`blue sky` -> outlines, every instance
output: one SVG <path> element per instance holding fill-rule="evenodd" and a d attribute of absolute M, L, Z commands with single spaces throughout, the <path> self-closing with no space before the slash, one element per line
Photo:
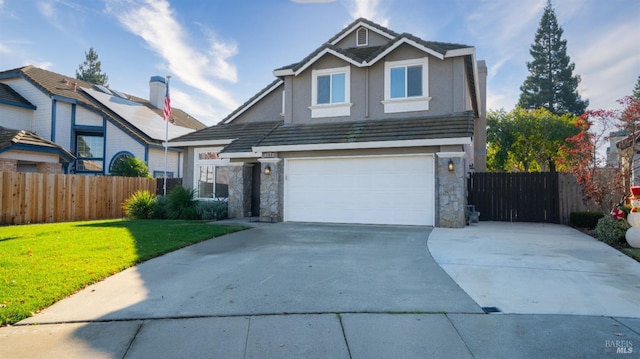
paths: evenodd
<path fill-rule="evenodd" d="M 358 17 L 365 17 L 398 32 L 408 32 L 427 40 L 462 43 L 476 47 L 477 58 L 485 60 L 489 69 L 488 92 L 488 109 L 511 109 L 517 102 L 520 86 L 528 73 L 526 62 L 531 60 L 529 52 L 546 0 L 277 0 L 0 0 L 0 71 L 30 64 L 73 77 L 85 57 L 84 53 L 92 46 L 97 51 L 111 88 L 147 98 L 149 77 L 171 75 L 172 104 L 188 112 L 208 125 L 213 125 L 273 80 L 272 70 L 299 61 Z M 619 108 L 616 100 L 630 94 L 640 74 L 640 0 L 554 0 L 553 5 L 568 44 L 568 53 L 575 65 L 574 74 L 581 75 L 580 94 L 590 100 L 590 108 Z"/>

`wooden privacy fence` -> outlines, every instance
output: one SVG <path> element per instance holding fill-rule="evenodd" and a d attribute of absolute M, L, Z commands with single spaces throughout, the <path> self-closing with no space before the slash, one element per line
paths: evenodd
<path fill-rule="evenodd" d="M 574 177 L 569 174 L 552 172 L 554 173 L 472 173 L 468 181 L 468 203 L 476 206 L 476 210 L 480 212 L 480 220 L 524 222 L 568 223 L 570 212 L 593 210 L 597 208 L 592 204 L 585 204 L 582 199 L 581 190 Z"/>
<path fill-rule="evenodd" d="M 124 216 L 122 204 L 129 196 L 138 190 L 147 190 L 154 193 L 156 188 L 155 179 L 128 177 L 67 175 L 55 174 L 8 172 L 0 172 L 0 224 L 17 224 L 74 221 L 101 219 L 120 218 Z"/>

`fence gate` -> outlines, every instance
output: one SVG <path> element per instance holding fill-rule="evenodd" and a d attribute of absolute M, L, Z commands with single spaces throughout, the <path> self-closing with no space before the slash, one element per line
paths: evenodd
<path fill-rule="evenodd" d="M 476 210 L 480 212 L 480 219 L 492 221 L 531 222 L 560 223 L 558 173 L 473 173 L 468 180 L 468 203 L 476 206 Z"/>

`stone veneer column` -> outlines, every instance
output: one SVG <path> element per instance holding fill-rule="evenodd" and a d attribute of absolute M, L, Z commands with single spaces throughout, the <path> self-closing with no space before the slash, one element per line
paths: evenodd
<path fill-rule="evenodd" d="M 231 163 L 228 165 L 229 169 L 229 185 L 228 208 L 228 218 L 243 218 L 247 216 L 251 208 L 252 169 L 253 165 L 244 163 Z"/>
<path fill-rule="evenodd" d="M 466 224 L 465 216 L 466 206 L 466 184 L 464 162 L 464 153 L 460 152 L 439 152 L 437 156 L 436 170 L 438 183 L 437 187 L 439 203 L 437 207 L 439 222 L 436 226 L 448 228 L 463 228 Z M 454 162 L 454 171 L 448 171 L 448 164 L 450 160 Z"/>
<path fill-rule="evenodd" d="M 278 158 L 270 158 L 266 159 L 260 159 L 261 167 L 260 205 L 260 222 L 279 222 L 283 221 L 283 203 L 284 181 L 284 162 Z M 271 170 L 270 174 L 266 174 L 265 170 L 268 165 Z"/>

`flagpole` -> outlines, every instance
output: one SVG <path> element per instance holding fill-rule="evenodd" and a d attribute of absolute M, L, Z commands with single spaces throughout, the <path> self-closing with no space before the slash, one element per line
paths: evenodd
<path fill-rule="evenodd" d="M 169 82 L 171 77 L 169 74 L 166 78 L 166 92 L 164 113 L 165 125 L 165 130 L 164 153 L 164 163 L 165 167 L 164 167 L 163 190 L 163 194 L 166 198 L 167 190 L 167 177 L 168 155 L 168 126 L 170 118 L 170 113 L 171 111 L 170 106 L 170 102 L 168 102 L 169 94 Z M 167 109 L 166 107 L 170 107 Z"/>

